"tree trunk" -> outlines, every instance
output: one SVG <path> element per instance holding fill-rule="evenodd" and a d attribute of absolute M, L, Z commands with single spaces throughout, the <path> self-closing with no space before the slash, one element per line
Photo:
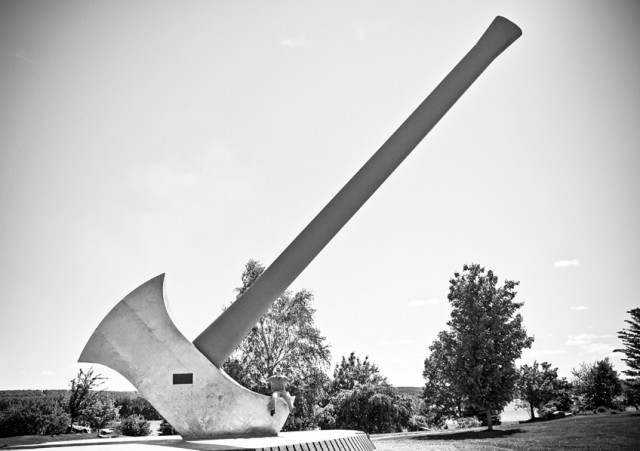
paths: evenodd
<path fill-rule="evenodd" d="M 486 413 L 487 419 L 487 423 L 488 429 L 486 429 L 490 431 L 493 430 L 492 423 L 492 416 L 491 409 L 487 409 Z"/>
<path fill-rule="evenodd" d="M 531 416 L 532 421 L 535 417 L 534 412 L 534 406 L 532 402 L 530 403 L 531 415 Z"/>

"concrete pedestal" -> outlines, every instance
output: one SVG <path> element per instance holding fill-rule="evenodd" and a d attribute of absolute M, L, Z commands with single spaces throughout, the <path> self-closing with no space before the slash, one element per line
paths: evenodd
<path fill-rule="evenodd" d="M 367 434 L 358 431 L 336 430 L 323 431 L 284 432 L 274 437 L 244 438 L 234 439 L 184 440 L 179 436 L 139 437 L 141 438 L 125 437 L 106 439 L 90 439 L 79 441 L 54 442 L 47 444 L 18 446 L 11 449 L 32 449 L 53 448 L 57 451 L 153 451 L 181 450 L 185 449 L 207 451 L 249 450 L 262 451 L 368 451 L 376 449 L 374 445 Z"/>

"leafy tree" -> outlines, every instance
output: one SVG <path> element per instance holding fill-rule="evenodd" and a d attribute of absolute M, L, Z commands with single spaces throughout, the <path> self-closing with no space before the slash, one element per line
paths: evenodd
<path fill-rule="evenodd" d="M 572 409 L 572 398 L 573 388 L 570 382 L 564 377 L 556 380 L 556 384 L 555 394 L 553 398 L 545 406 L 554 406 L 554 410 L 569 411 Z"/>
<path fill-rule="evenodd" d="M 615 398 L 622 393 L 622 386 L 617 373 L 607 357 L 590 365 L 584 363 L 576 370 L 572 370 L 575 401 L 576 405 L 579 410 L 594 410 L 600 407 L 606 407 L 610 408 L 615 407 Z"/>
<path fill-rule="evenodd" d="M 589 365 L 583 362 L 578 368 L 572 370 L 573 401 L 576 411 L 593 410 L 594 408 L 587 394 L 591 389 L 589 388 L 593 386 L 593 376 L 592 365 Z"/>
<path fill-rule="evenodd" d="M 69 416 L 64 410 L 64 396 L 54 397 L 50 397 L 44 396 L 37 401 L 37 407 L 34 411 L 38 417 L 34 425 L 37 429 L 37 434 L 42 435 L 51 435 L 60 434 L 66 432 L 69 422 Z"/>
<path fill-rule="evenodd" d="M 340 364 L 336 364 L 333 375 L 333 380 L 331 381 L 330 394 L 336 394 L 341 390 L 352 390 L 356 385 L 369 384 L 377 385 L 381 384 L 388 385 L 386 378 L 380 374 L 379 368 L 374 364 L 370 362 L 368 356 L 362 361 L 355 354 L 355 352 L 351 352 L 348 358 L 342 357 Z"/>
<path fill-rule="evenodd" d="M 114 405 L 114 401 L 109 397 L 102 397 L 97 399 L 93 402 L 86 406 L 82 414 L 83 419 L 93 428 L 96 429 L 96 433 L 99 434 L 99 430 L 108 426 L 119 418 L 119 409 Z"/>
<path fill-rule="evenodd" d="M 270 395 L 270 390 L 267 378 L 277 373 L 283 374 L 293 381 L 289 390 L 296 399 L 295 409 L 285 425 L 284 430 L 296 430 L 314 427 L 314 412 L 319 401 L 324 395 L 329 380 L 324 372 L 328 367 L 330 360 L 329 348 L 319 330 L 314 324 L 313 294 L 305 289 L 294 293 L 287 291 L 281 295 L 253 328 L 222 367 L 229 375 L 242 385 L 254 391 Z M 266 270 L 262 264 L 251 259 L 246 265 L 242 277 L 242 286 L 236 289 L 238 299 L 255 281 Z"/>
<path fill-rule="evenodd" d="M 70 392 L 67 407 L 70 419 L 71 426 L 80 418 L 87 408 L 91 406 L 96 400 L 96 394 L 95 390 L 104 383 L 104 377 L 99 374 L 94 375 L 93 366 L 85 373 L 81 368 L 75 379 L 70 380 Z"/>
<path fill-rule="evenodd" d="M 335 366 L 333 377 L 328 392 L 328 397 L 323 408 L 315 410 L 317 421 L 322 429 L 357 429 L 372 433 L 396 432 L 410 427 L 414 408 L 411 397 L 402 394 L 388 383 L 387 379 L 380 372 L 379 368 L 366 357 L 362 361 L 353 351 L 348 358 L 343 356 L 341 362 Z"/>
<path fill-rule="evenodd" d="M 362 430 L 368 433 L 379 433 L 398 432 L 409 426 L 412 415 L 411 402 L 406 396 L 400 394 L 397 389 L 386 384 L 378 384 L 367 383 L 355 385 L 352 390 L 343 390 L 336 395 L 332 402 L 335 412 L 335 423 L 337 428 Z"/>
<path fill-rule="evenodd" d="M 462 394 L 456 391 L 452 381 L 455 375 L 451 373 L 452 367 L 449 360 L 447 351 L 444 346 L 445 342 L 442 334 L 445 332 L 440 332 L 439 336 L 430 347 L 430 355 L 425 359 L 423 375 L 426 381 L 422 396 L 424 400 L 423 413 L 430 423 L 441 426 L 447 418 L 461 418 L 463 410 L 467 406 L 466 398 Z"/>
<path fill-rule="evenodd" d="M 638 406 L 638 399 L 640 399 L 640 308 L 636 308 L 626 312 L 630 314 L 631 318 L 624 321 L 629 324 L 629 328 L 618 331 L 618 337 L 623 341 L 624 349 L 615 349 L 614 352 L 624 353 L 627 357 L 623 360 L 630 369 L 621 372 L 630 377 L 625 380 L 625 397 L 631 400 L 635 400 L 635 403 L 628 403 L 631 405 Z"/>
<path fill-rule="evenodd" d="M 553 405 L 564 410 L 568 410 L 567 402 L 568 386 L 568 382 L 564 379 L 559 379 L 557 373 L 557 368 L 552 368 L 550 363 L 546 362 L 539 363 L 536 361 L 530 366 L 525 364 L 520 367 L 517 385 L 518 392 L 521 400 L 525 401 L 530 407 L 531 418 L 535 418 L 534 408 L 540 409 L 545 405 L 554 401 Z"/>
<path fill-rule="evenodd" d="M 629 380 L 624 380 L 622 386 L 622 392 L 624 404 L 626 406 L 630 406 L 635 407 L 636 411 L 640 411 L 640 392 L 635 385 L 631 384 Z"/>
<path fill-rule="evenodd" d="M 498 279 L 493 273 L 476 264 L 464 265 L 462 274 L 456 272 L 451 280 L 448 298 L 452 306 L 451 318 L 448 322 L 449 330 L 441 332 L 438 337 L 444 353 L 447 357 L 447 366 L 442 372 L 456 395 L 466 399 L 471 406 L 486 412 L 488 429 L 492 431 L 491 410 L 500 410 L 512 400 L 514 387 L 518 377 L 515 360 L 520 357 L 523 349 L 531 346 L 534 338 L 528 336 L 522 324 L 522 317 L 518 312 L 524 303 L 514 302 L 516 294 L 515 289 L 519 282 L 506 280 L 503 286 L 498 287 Z"/>

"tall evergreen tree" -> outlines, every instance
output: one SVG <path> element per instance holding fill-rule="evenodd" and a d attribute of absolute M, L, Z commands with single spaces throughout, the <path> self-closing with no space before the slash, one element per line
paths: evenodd
<path fill-rule="evenodd" d="M 624 387 L 625 397 L 628 403 L 637 407 L 640 397 L 640 308 L 635 308 L 627 312 L 632 318 L 624 321 L 630 325 L 629 327 L 618 332 L 618 336 L 622 341 L 625 349 L 617 349 L 613 352 L 625 353 L 626 358 L 622 359 L 627 365 L 629 369 L 621 371 L 626 375 L 630 377 L 624 381 Z"/>
<path fill-rule="evenodd" d="M 516 294 L 515 288 L 520 282 L 506 280 L 503 286 L 498 286 L 498 279 L 491 270 L 487 271 L 478 264 L 464 265 L 462 274 L 456 272 L 451 280 L 448 298 L 452 307 L 451 320 L 447 323 L 449 330 L 441 332 L 438 338 L 448 358 L 446 371 L 442 372 L 450 379 L 451 388 L 457 395 L 466 399 L 471 406 L 486 412 L 488 429 L 492 429 L 491 410 L 501 410 L 513 397 L 514 386 L 518 376 L 515 360 L 520 357 L 523 349 L 531 346 L 534 338 L 528 336 L 522 324 L 522 317 L 518 312 L 524 303 L 514 302 Z"/>
<path fill-rule="evenodd" d="M 637 378 L 640 377 L 640 308 L 636 308 L 626 312 L 631 315 L 631 319 L 624 320 L 631 326 L 618 332 L 618 336 L 622 341 L 625 348 L 623 349 L 615 349 L 614 352 L 624 353 L 627 358 L 622 359 L 630 369 L 623 371 L 624 374 L 633 378 Z"/>

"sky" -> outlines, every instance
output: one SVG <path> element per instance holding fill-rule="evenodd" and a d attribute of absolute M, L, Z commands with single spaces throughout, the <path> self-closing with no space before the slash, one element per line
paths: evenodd
<path fill-rule="evenodd" d="M 89 336 L 112 307 L 137 286 L 164 272 L 168 303 L 178 328 L 193 341 L 235 297 L 244 265 L 251 258 L 269 265 L 468 51 L 498 14 L 520 25 L 524 35 L 500 56 L 290 287 L 313 291 L 316 323 L 332 350 L 332 366 L 350 352 L 369 357 L 394 386 L 423 386 L 423 362 L 437 333 L 447 328 L 449 279 L 467 263 L 479 263 L 503 280 L 517 280 L 525 327 L 536 341 L 519 362 L 550 361 L 567 378 L 578 365 L 609 357 L 618 371 L 624 370 L 618 336 L 630 309 L 640 306 L 637 285 L 640 277 L 640 3 L 635 1 L 269 1 L 0 1 L 0 384 L 0 389 L 66 388 L 81 366 L 76 362 Z M 111 390 L 133 389 L 126 380 L 106 367 L 98 366 Z"/>

